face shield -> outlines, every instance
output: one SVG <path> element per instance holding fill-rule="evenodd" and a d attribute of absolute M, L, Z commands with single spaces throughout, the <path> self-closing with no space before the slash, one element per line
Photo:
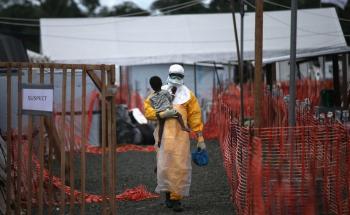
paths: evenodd
<path fill-rule="evenodd" d="M 184 79 L 183 81 L 184 75 L 182 74 L 176 73 L 173 73 L 169 74 L 167 81 L 170 85 L 177 86 L 183 85 L 184 83 Z"/>

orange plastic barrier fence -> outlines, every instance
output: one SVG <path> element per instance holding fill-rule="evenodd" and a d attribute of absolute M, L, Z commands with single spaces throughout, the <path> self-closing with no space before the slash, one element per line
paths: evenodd
<path fill-rule="evenodd" d="M 288 95 L 289 87 L 288 82 L 279 82 L 273 89 L 269 89 L 266 85 L 262 90 L 264 93 L 262 103 L 262 117 L 263 127 L 279 127 L 288 125 L 288 107 L 284 97 Z M 218 118 L 219 104 L 225 104 L 230 110 L 234 118 L 239 119 L 241 106 L 240 101 L 240 89 L 238 85 L 231 84 L 227 89 L 222 91 L 214 89 L 212 107 L 207 122 L 204 129 L 204 136 L 208 139 L 213 139 L 218 138 L 219 132 Z M 297 87 L 296 98 L 299 105 L 297 108 L 298 110 L 297 115 L 298 119 L 297 121 L 298 125 L 307 125 L 309 118 L 299 118 L 302 117 L 309 117 L 309 115 L 305 114 L 305 109 L 300 108 L 301 102 L 308 98 L 309 108 L 308 112 L 312 113 L 314 106 L 319 104 L 320 98 L 320 91 L 323 89 L 331 89 L 333 84 L 332 81 L 327 80 L 323 81 L 305 80 L 297 80 Z M 245 120 L 249 120 L 253 118 L 254 114 L 254 102 L 253 87 L 251 83 L 248 83 L 243 86 L 244 98 L 244 103 L 243 107 Z"/>
<path fill-rule="evenodd" d="M 218 93 L 212 109 L 214 114 L 210 116 L 207 126 L 217 132 L 215 136 L 219 139 L 224 165 L 231 190 L 232 200 L 238 214 L 348 214 L 350 210 L 350 179 L 349 128 L 332 118 L 327 118 L 320 122 L 314 116 L 312 102 L 307 106 L 297 106 L 297 127 L 290 127 L 286 126 L 287 118 L 286 104 L 282 96 L 275 96 L 265 93 L 263 104 L 267 106 L 273 104 L 273 114 L 269 115 L 267 108 L 263 110 L 266 125 L 279 125 L 277 126 L 267 126 L 259 129 L 247 126 L 241 126 L 237 117 L 239 112 L 233 101 L 226 101 L 227 97 L 231 92 Z"/>
<path fill-rule="evenodd" d="M 39 181 L 40 173 L 41 169 L 40 162 L 34 154 L 32 160 L 33 165 L 32 166 L 33 169 L 29 171 L 27 167 L 29 158 L 28 142 L 22 140 L 21 144 L 22 144 L 23 155 L 21 159 L 17 158 L 18 152 L 18 141 L 16 138 L 14 142 L 13 152 L 14 164 L 13 162 L 12 171 L 14 175 L 17 171 L 18 162 L 21 161 L 22 165 L 24 177 L 22 177 L 21 188 L 16 187 L 17 192 L 22 192 L 22 202 L 25 203 L 26 201 L 25 197 L 27 192 L 32 192 L 32 200 L 31 200 L 34 204 L 38 203 Z M 71 193 L 71 188 L 63 183 L 61 179 L 53 175 L 50 175 L 49 171 L 45 168 L 43 168 L 44 184 L 44 194 L 43 196 L 45 204 L 49 204 L 49 200 L 50 202 L 48 191 L 49 193 L 50 180 L 54 189 L 50 191 L 57 194 L 52 196 L 55 198 L 51 200 L 53 205 L 58 205 L 60 200 L 60 190 L 64 188 L 65 196 L 66 200 L 69 201 Z M 120 201 L 138 201 L 147 199 L 152 198 L 158 198 L 160 195 L 153 193 L 149 192 L 144 185 L 139 185 L 139 186 L 125 190 L 124 192 L 115 196 L 115 200 Z M 104 201 L 102 195 L 85 193 L 84 196 L 84 201 L 88 203 L 96 203 Z M 82 193 L 77 190 L 73 191 L 74 198 L 76 203 L 82 202 Z M 31 172 L 32 182 L 31 186 L 29 187 L 26 182 L 29 172 Z M 126 151 L 131 150 L 135 146 L 128 145 L 129 149 L 125 148 L 120 151 Z M 13 186 L 17 186 L 14 180 L 13 182 Z"/>
<path fill-rule="evenodd" d="M 287 127 L 255 129 L 240 126 L 237 120 L 232 119 L 228 110 L 221 119 L 225 118 L 230 120 L 223 121 L 228 129 L 221 130 L 220 141 L 221 149 L 228 180 L 231 186 L 232 200 L 239 214 L 258 214 L 262 211 L 267 214 L 347 214 L 349 210 L 349 158 L 349 139 L 344 126 L 338 123 L 333 123 L 322 125 L 299 126 L 291 128 Z"/>

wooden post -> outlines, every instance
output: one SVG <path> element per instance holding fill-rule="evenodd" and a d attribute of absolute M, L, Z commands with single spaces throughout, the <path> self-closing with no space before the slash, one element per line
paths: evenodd
<path fill-rule="evenodd" d="M 115 215 L 116 213 L 115 195 L 116 181 L 116 135 L 116 120 L 115 101 L 115 94 L 112 98 L 111 105 L 111 118 L 110 120 L 112 132 L 111 138 L 111 151 L 113 151 L 112 156 L 112 163 L 111 161 L 112 167 L 111 166 L 112 170 L 111 176 L 112 184 L 111 188 L 112 192 L 111 195 L 113 196 L 112 207 L 112 214 Z M 115 82 L 115 67 L 113 66 L 111 70 L 111 84 L 114 84 Z"/>
<path fill-rule="evenodd" d="M 63 215 L 65 214 L 65 184 L 66 180 L 65 169 L 65 154 L 66 156 L 65 149 L 66 140 L 65 137 L 65 128 L 66 108 L 66 90 L 67 74 L 67 70 L 65 66 L 63 66 L 62 88 L 62 103 L 61 128 L 62 141 L 61 146 L 61 165 L 60 163 L 61 169 L 61 174 L 60 172 L 62 182 L 61 193 L 61 197 L 60 214 Z"/>
<path fill-rule="evenodd" d="M 254 87 L 254 96 L 255 94 L 254 103 L 254 123 L 257 128 L 261 127 L 262 125 L 261 117 L 262 111 L 262 65 L 263 43 L 263 1 L 260 0 L 256 0 L 256 6 L 255 29 L 255 64 Z"/>
<path fill-rule="evenodd" d="M 21 87 L 22 83 L 22 69 L 21 64 L 18 68 L 18 73 L 17 71 L 18 77 L 17 79 L 18 83 L 18 94 L 18 117 L 18 136 L 17 140 L 18 154 L 17 158 L 18 160 L 18 166 L 17 173 L 18 171 L 17 178 L 17 191 L 16 208 L 18 215 L 21 211 L 21 189 L 22 169 L 22 159 L 23 155 L 22 148 L 22 91 Z"/>
<path fill-rule="evenodd" d="M 7 187 L 6 208 L 6 214 L 13 214 L 11 213 L 12 195 L 11 196 L 12 189 L 11 182 L 12 182 L 11 178 L 11 174 L 12 154 L 12 136 L 11 138 L 12 132 L 12 124 L 11 120 L 12 116 L 12 105 L 11 101 L 12 93 L 11 86 L 12 88 L 11 81 L 11 72 L 12 66 L 9 62 L 7 70 L 7 134 L 6 138 L 7 148 L 7 168 L 6 170 L 7 174 L 6 189 Z"/>
<path fill-rule="evenodd" d="M 28 161 L 29 159 L 28 166 L 28 174 L 27 183 L 26 183 L 28 187 L 27 194 L 27 214 L 30 215 L 32 212 L 31 205 L 32 207 L 32 160 L 33 146 L 32 133 L 33 123 L 33 119 L 32 115 L 29 115 L 28 118 L 28 146 L 29 150 Z M 32 82 L 32 65 L 29 65 L 28 72 L 28 83 L 31 84 Z"/>
<path fill-rule="evenodd" d="M 106 188 L 107 181 L 106 162 L 106 157 L 105 153 L 106 145 L 106 102 L 106 86 L 105 88 L 106 83 L 105 68 L 102 68 L 101 72 L 102 88 L 101 104 L 102 118 L 102 127 L 101 125 L 102 133 L 102 182 L 102 205 L 103 209 L 102 214 L 106 214 L 107 201 L 106 197 L 107 193 Z"/>
<path fill-rule="evenodd" d="M 74 187 L 75 189 L 74 182 L 74 162 L 73 164 L 74 159 L 74 155 L 75 135 L 75 86 L 75 67 L 71 68 L 71 82 L 70 109 L 70 140 L 69 155 L 69 159 L 70 173 L 69 171 L 70 179 L 70 188 L 71 186 L 70 195 L 70 211 L 69 209 L 70 214 L 75 214 L 73 210 L 75 201 L 74 196 Z"/>
<path fill-rule="evenodd" d="M 112 205 L 115 198 L 115 196 L 113 196 L 112 187 L 112 171 L 113 173 L 112 164 L 112 154 L 114 153 L 111 142 L 112 142 L 111 137 L 112 128 L 111 127 L 111 118 L 112 114 L 111 109 L 111 105 L 112 99 L 108 98 L 110 99 L 106 100 L 107 105 L 106 106 L 106 111 L 107 119 L 106 121 L 107 125 L 107 129 L 105 133 L 107 136 L 107 140 L 108 156 L 107 168 L 108 168 L 107 172 L 108 174 L 107 179 L 108 177 L 108 183 L 106 179 L 106 182 L 109 184 L 105 186 L 108 186 L 109 190 L 108 189 L 109 205 L 110 209 L 112 209 Z M 108 69 L 107 74 L 110 72 Z M 108 84 L 109 82 L 109 77 L 108 79 Z"/>
<path fill-rule="evenodd" d="M 52 149 L 56 152 L 57 151 L 56 155 L 59 156 L 61 155 L 61 150 L 60 146 L 63 141 L 63 139 L 58 133 L 56 127 L 54 123 L 51 123 L 54 121 L 49 117 L 45 116 L 44 119 L 44 123 L 49 140 L 52 145 L 51 144 Z M 68 165 L 68 163 L 66 163 L 66 168 Z M 60 158 L 57 159 L 60 160 Z"/>
<path fill-rule="evenodd" d="M 86 183 L 85 179 L 86 175 L 86 164 L 85 149 L 88 136 L 87 138 L 86 134 L 87 136 L 86 128 L 87 130 L 86 115 L 86 68 L 84 65 L 82 72 L 82 126 L 81 124 L 82 132 L 82 138 L 81 157 L 81 190 L 82 194 L 81 205 L 81 215 L 85 215 L 85 195 Z"/>
<path fill-rule="evenodd" d="M 43 185 L 44 181 L 44 177 L 43 173 L 44 169 L 44 149 L 45 145 L 44 134 L 44 117 L 42 116 L 40 116 L 39 138 L 39 157 L 40 167 L 39 186 L 39 193 L 38 197 L 39 207 L 39 214 L 42 215 L 43 213 L 43 195 L 44 189 Z M 44 68 L 42 64 L 40 67 L 40 84 L 43 84 L 44 82 Z"/>
<path fill-rule="evenodd" d="M 91 79 L 94 83 L 96 87 L 97 87 L 100 92 L 102 88 L 102 86 L 103 82 L 102 84 L 101 81 L 98 77 L 98 76 L 95 72 L 94 70 L 87 70 L 87 72 Z"/>
<path fill-rule="evenodd" d="M 108 167 L 109 167 L 108 173 L 109 171 L 109 187 L 110 209 L 111 209 L 110 213 L 115 214 L 115 181 L 114 183 L 115 177 L 115 163 L 114 165 L 115 159 L 114 160 L 115 154 L 115 147 L 113 135 L 115 135 L 115 132 L 113 124 L 113 115 L 115 115 L 113 105 L 115 101 L 115 91 L 112 91 L 108 93 L 107 107 L 107 114 L 108 122 L 107 120 L 108 138 L 109 155 L 108 157 L 109 163 Z M 107 82 L 110 87 L 114 85 L 115 79 L 115 73 L 114 68 L 109 68 L 107 72 Z"/>
<path fill-rule="evenodd" d="M 49 181 L 48 198 L 49 204 L 48 213 L 51 214 L 52 214 L 53 196 L 53 183 L 52 185 L 53 173 L 52 165 L 53 161 L 53 151 L 51 151 L 55 148 L 52 147 L 56 144 L 57 146 L 57 143 L 53 142 L 50 138 L 48 146 L 49 148 L 49 158 L 48 162 L 49 174 Z M 50 67 L 50 84 L 53 85 L 54 85 L 54 69 L 52 64 Z M 51 128 L 55 127 L 54 126 L 54 120 L 52 115 L 50 122 Z M 57 150 L 55 150 L 56 154 L 57 156 L 58 154 Z M 48 134 L 48 131 L 47 132 Z"/>

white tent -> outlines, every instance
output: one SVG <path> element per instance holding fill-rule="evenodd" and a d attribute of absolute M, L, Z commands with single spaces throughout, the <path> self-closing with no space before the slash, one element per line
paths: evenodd
<path fill-rule="evenodd" d="M 224 62 L 237 60 L 232 19 L 232 14 L 227 13 L 223 14 L 173 15 L 167 16 L 91 18 L 40 19 L 42 53 L 57 62 L 74 63 L 107 63 L 123 65 L 159 64 L 175 62 L 190 63 L 202 61 L 211 61 Z M 334 8 L 324 8 L 320 9 L 314 9 L 298 10 L 298 24 L 297 51 L 298 57 L 304 57 L 346 52 L 350 50 L 346 43 L 336 12 Z M 289 58 L 290 40 L 290 11 L 264 12 L 264 37 L 263 48 L 264 62 L 285 60 Z M 247 13 L 245 17 L 245 32 L 244 47 L 246 60 L 254 60 L 255 13 Z M 240 23 L 240 17 L 237 13 L 236 18 Z"/>

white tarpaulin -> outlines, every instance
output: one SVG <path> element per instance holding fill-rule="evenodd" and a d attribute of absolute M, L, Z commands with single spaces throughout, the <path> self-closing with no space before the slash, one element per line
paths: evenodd
<path fill-rule="evenodd" d="M 189 63 L 204 61 L 211 61 L 224 62 L 237 60 L 232 19 L 231 13 L 219 14 L 174 15 L 164 16 L 132 17 L 89 18 L 45 19 L 40 19 L 41 31 L 41 39 L 42 51 L 44 55 L 57 62 L 74 63 L 106 63 L 124 65 L 154 64 L 178 62 Z M 349 51 L 336 12 L 334 8 L 298 10 L 297 46 L 298 57 L 313 56 Z M 264 37 L 263 49 L 264 62 L 289 59 L 290 39 L 290 11 L 264 12 Z M 244 54 L 246 60 L 254 60 L 255 13 L 246 13 L 244 35 Z M 240 17 L 237 13 L 236 18 L 240 23 Z"/>

